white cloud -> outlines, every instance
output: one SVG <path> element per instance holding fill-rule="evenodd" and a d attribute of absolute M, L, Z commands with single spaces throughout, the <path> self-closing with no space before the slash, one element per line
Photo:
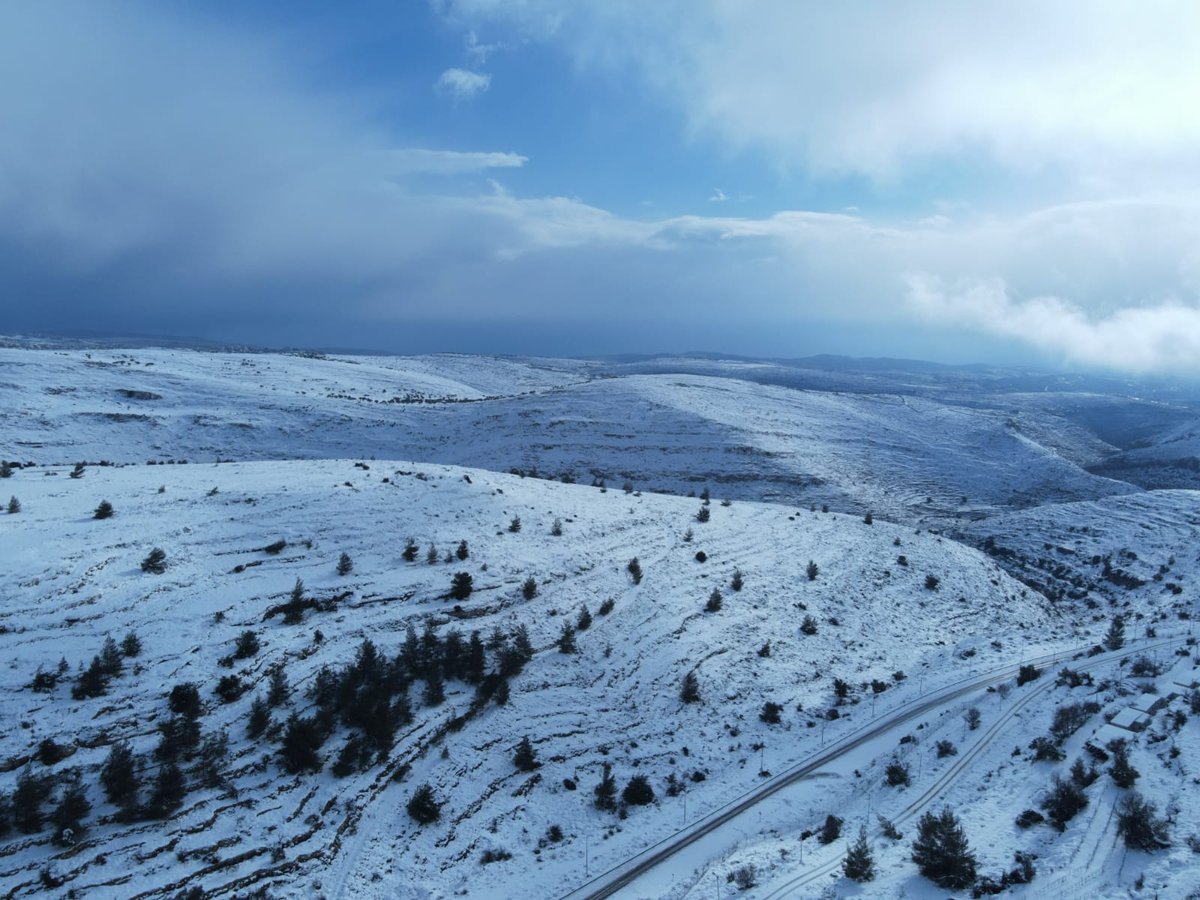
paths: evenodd
<path fill-rule="evenodd" d="M 0 109 L 5 117 L 0 144 L 0 295 L 17 299 L 4 312 L 38 324 L 187 334 L 188 322 L 247 322 L 245 334 L 264 333 L 285 319 L 321 343 L 335 326 L 375 337 L 380 322 L 538 322 L 538 326 L 600 318 L 682 350 L 687 327 L 703 325 L 717 338 L 755 330 L 783 353 L 792 334 L 811 335 L 815 323 L 844 323 L 848 334 L 883 328 L 892 344 L 870 349 L 902 356 L 906 341 L 928 333 L 928 322 L 1004 335 L 1077 360 L 1131 368 L 1194 371 L 1195 306 L 1200 291 L 1200 191 L 1129 194 L 1100 201 L 1051 205 L 1026 215 L 970 213 L 951 203 L 927 220 L 884 220 L 852 209 L 841 215 L 792 209 L 757 218 L 723 215 L 631 218 L 567 196 L 519 197 L 500 188 L 479 193 L 475 177 L 525 164 L 519 154 L 415 148 L 413 138 L 384 142 L 356 97 L 317 98 L 290 71 L 277 46 L 232 36 L 152 4 L 125 18 L 83 1 L 74 6 L 0 5 Z M 925 272 L 924 293 L 907 303 L 909 272 Z M 1137 352 L 1116 347 L 1124 334 L 1137 335 Z M 1032 338 L 1046 329 L 1071 335 L 1070 340 Z M 988 294 L 967 290 L 977 284 L 1005 286 Z M 751 342 L 720 347 L 756 352 Z"/>
<path fill-rule="evenodd" d="M 420 174 L 453 175 L 476 173 L 495 168 L 515 168 L 523 166 L 529 159 L 518 154 L 506 152 L 470 152 L 408 148 L 390 152 L 390 156 L 398 175 Z"/>
<path fill-rule="evenodd" d="M 481 43 L 474 31 L 468 31 L 464 40 L 466 53 L 471 60 L 479 64 L 483 64 L 487 62 L 488 57 L 497 52 L 505 50 L 512 49 L 510 45 L 501 42 L 489 43 Z"/>
<path fill-rule="evenodd" d="M 1095 188 L 1115 183 L 1141 189 L 1169 168 L 1173 176 L 1194 181 L 1192 161 L 1200 143 L 1200 43 L 1200 6 L 1187 0 L 1134 4 L 1113 0 L 991 0 L 969 3 L 900 0 L 890 3 L 798 3 L 793 0 L 660 0 L 585 0 L 565 6 L 555 0 L 444 0 L 439 7 L 451 22 L 478 29 L 507 27 L 530 39 L 556 42 L 583 68 L 635 72 L 682 111 L 695 132 L 713 134 L 733 147 L 763 148 L 782 165 L 823 173 L 858 172 L 881 178 L 900 177 L 912 164 L 971 154 L 1020 171 L 1051 167 Z"/>
<path fill-rule="evenodd" d="M 434 86 L 437 90 L 450 94 L 456 99 L 469 99 L 480 93 L 485 92 L 490 88 L 492 75 L 459 68 L 451 68 L 442 72 Z"/>
<path fill-rule="evenodd" d="M 1001 279 L 966 281 L 947 288 L 940 279 L 922 273 L 908 277 L 907 302 L 918 314 L 938 324 L 960 326 L 1016 339 L 1086 365 L 1143 373 L 1200 373 L 1200 308 L 1175 301 L 1152 306 L 1121 308 L 1095 319 L 1074 303 L 1052 296 L 1013 299 Z"/>

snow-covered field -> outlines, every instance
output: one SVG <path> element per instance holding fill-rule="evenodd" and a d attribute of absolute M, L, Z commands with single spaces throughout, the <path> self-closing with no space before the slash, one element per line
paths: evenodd
<path fill-rule="evenodd" d="M 1187 642 L 1200 574 L 1200 493 L 1150 490 L 1088 471 L 1124 451 L 1041 398 L 969 406 L 910 391 L 845 393 L 756 383 L 743 363 L 666 373 L 566 360 L 520 361 L 451 356 L 410 359 L 194 352 L 0 349 L 0 458 L 22 463 L 0 486 L 21 508 L 0 516 L 0 651 L 3 662 L 0 796 L 43 795 L 44 826 L 0 834 L 0 888 L 7 896 L 204 897 L 557 897 L 830 749 L 854 745 L 623 888 L 623 896 L 705 897 L 739 892 L 729 877 L 752 864 L 758 882 L 741 896 L 944 896 L 907 859 L 918 815 L 948 804 L 960 814 L 985 876 L 1012 869 L 1014 851 L 1035 852 L 1038 875 L 1022 896 L 1127 896 L 1141 876 L 1148 896 L 1185 896 L 1200 883 L 1200 860 L 1186 842 L 1200 827 L 1195 781 L 1200 751 L 1186 686 L 1197 676 Z M 1166 700 L 1130 738 L 1139 789 L 1171 815 L 1172 848 L 1153 854 L 1123 851 L 1112 816 L 1120 794 L 1102 767 L 1085 809 L 1063 831 L 1012 824 L 1080 754 L 1112 737 L 1105 719 L 1157 696 Z M 362 657 L 365 639 L 400 671 L 412 718 L 398 724 L 385 751 L 333 771 L 357 726 L 321 719 L 320 772 L 287 773 L 280 751 L 288 720 L 316 714 L 318 686 Z M 143 805 L 164 764 L 159 735 L 179 725 L 168 698 L 179 683 L 196 684 L 203 705 L 197 751 L 178 755 L 187 792 L 165 819 L 119 815 L 98 776 L 115 745 L 128 741 L 141 767 Z M 435 657 L 449 634 L 480 634 L 485 670 L 493 673 L 523 627 L 535 651 L 498 695 L 449 670 L 441 701 L 404 660 Z M 1082 657 L 1066 665 L 1090 668 L 1093 685 L 1055 686 L 1053 663 L 1037 681 L 1015 688 L 1010 669 L 1029 659 L 1077 654 L 1098 642 L 1115 612 L 1126 616 L 1129 645 L 1165 665 L 1158 676 L 1133 678 L 1134 655 Z M 1100 705 L 1063 744 L 1063 762 L 1031 762 L 1030 741 L 1047 732 L 1056 707 L 1086 698 Z M 142 645 L 96 697 L 71 696 L 95 654 L 134 633 Z M 591 802 L 607 762 L 620 792 L 635 774 L 646 776 L 655 800 L 608 813 Z M 863 887 L 841 878 L 840 861 L 861 822 L 868 824 L 879 876 Z M 92 807 L 66 841 L 49 818 L 77 772 Z M 247 734 L 251 709 L 283 671 L 290 689 L 261 735 Z M 442 806 L 438 821 L 418 826 L 405 804 L 426 783 Z M 842 837 L 827 846 L 799 839 L 833 812 L 846 820 Z M 886 787 L 884 768 L 897 759 L 910 767 L 910 787 Z M 906 836 L 897 843 L 876 834 L 875 815 L 891 816 Z M 512 757 L 527 736 L 538 764 L 522 772 Z M 305 602 L 288 625 L 284 612 L 298 578 Z M 167 553 L 161 575 L 140 568 L 155 546 Z M 558 641 L 587 609 L 571 654 Z M 472 576 L 470 596 L 449 596 L 458 573 Z M 680 699 L 687 674 L 696 675 L 699 703 Z M 915 718 L 903 715 L 932 694 L 936 702 Z M 766 703 L 778 704 L 778 723 L 761 720 Z M 969 730 L 962 715 L 974 706 L 981 722 Z M 112 518 L 93 517 L 102 500 L 113 504 Z M 858 734 L 898 719 L 861 744 Z M 249 631 L 255 652 L 234 652 Z"/>
<path fill-rule="evenodd" d="M 645 374 L 595 362 L 444 356 L 407 359 L 214 353 L 179 350 L 35 351 L 0 347 L 0 428 L 13 458 L 51 464 L 104 459 L 119 462 L 369 457 L 442 463 L 620 484 L 630 478 L 639 489 L 688 493 L 709 485 L 727 497 L 834 506 L 909 521 L 931 521 L 1007 506 L 1094 498 L 1133 491 L 1133 485 L 1087 471 L 1118 456 L 1118 450 L 1055 409 L 1043 396 L 1001 395 L 984 402 L 951 403 L 897 380 L 894 392 L 853 392 L 798 389 L 746 380 L 782 367 L 677 363 L 678 372 Z"/>

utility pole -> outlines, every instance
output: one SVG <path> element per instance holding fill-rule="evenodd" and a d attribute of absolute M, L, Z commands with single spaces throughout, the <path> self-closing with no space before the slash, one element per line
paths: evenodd
<path fill-rule="evenodd" d="M 585 833 L 585 878 L 590 877 L 589 864 L 588 839 Z"/>

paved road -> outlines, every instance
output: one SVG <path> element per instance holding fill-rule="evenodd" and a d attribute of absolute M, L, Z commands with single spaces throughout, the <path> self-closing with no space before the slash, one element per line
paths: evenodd
<path fill-rule="evenodd" d="M 612 896 L 648 871 L 776 793 L 796 783 L 838 758 L 898 726 L 929 713 L 972 693 L 1013 678 L 1023 663 L 1041 666 L 1071 659 L 1086 648 L 1034 657 L 952 683 L 908 701 L 847 735 L 686 828 L 654 844 L 632 857 L 596 876 L 563 896 L 562 900 L 598 900 Z M 1075 668 L 1092 668 L 1128 656 L 1178 645 L 1187 635 L 1143 640 L 1122 650 L 1079 661 Z M 1019 698 L 1013 702 L 1007 715 L 1011 714 L 1030 698 Z M 1047 689 L 1050 682 L 1039 682 L 1031 692 Z M 813 870 L 800 877 L 808 881 L 810 876 L 818 877 Z M 957 764 L 951 771 L 961 772 L 964 767 Z M 829 865 L 836 867 L 841 861 L 835 860 Z M 975 757 L 969 753 L 964 763 Z"/>
<path fill-rule="evenodd" d="M 1044 677 L 1022 692 L 975 742 L 970 749 L 963 754 L 944 772 L 893 819 L 894 824 L 900 825 L 914 817 L 939 796 L 964 773 L 971 763 L 991 745 L 1011 719 L 1023 708 L 1055 687 L 1054 678 Z M 823 879 L 840 870 L 842 863 L 842 854 L 838 853 L 836 857 L 798 875 L 778 886 L 764 896 L 764 900 L 775 900 L 791 895 L 793 891 Z M 1151 650 L 1174 646 L 1185 640 L 1185 636 L 1140 643 L 1122 650 L 1078 661 L 1073 667 L 1077 670 L 1088 670 Z M 879 829 L 873 829 L 873 836 L 879 838 Z"/>

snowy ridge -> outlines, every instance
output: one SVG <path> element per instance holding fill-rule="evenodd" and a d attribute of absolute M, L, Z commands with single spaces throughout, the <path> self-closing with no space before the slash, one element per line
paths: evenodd
<path fill-rule="evenodd" d="M 708 774 L 691 792 L 694 809 L 721 802 L 755 780 L 749 744 L 765 739 L 779 762 L 828 737 L 794 709 L 831 705 L 830 674 L 891 680 L 891 672 L 980 644 L 988 632 L 1046 623 L 1038 602 L 976 552 L 934 536 L 846 517 L 751 504 L 713 505 L 711 522 L 696 523 L 697 500 L 625 493 L 442 467 L 397 468 L 335 461 L 90 468 L 76 481 L 63 469 L 25 469 L 7 483 L 23 494 L 23 512 L 0 519 L 9 552 L 0 644 L 9 663 L 6 709 L 30 728 L 7 731 L 0 752 L 18 765 L 46 735 L 78 745 L 58 767 L 94 772 L 115 739 L 149 752 L 171 684 L 196 681 L 208 707 L 202 726 L 230 734 L 235 803 L 218 790 L 197 790 L 159 838 L 193 861 L 145 856 L 146 826 L 99 825 L 66 854 L 40 839 L 7 849 L 6 885 L 21 896 L 43 865 L 93 893 L 133 866 L 149 894 L 186 885 L 205 860 L 283 845 L 288 860 L 312 852 L 356 896 L 371 896 L 370 875 L 401 855 L 404 871 L 438 897 L 482 879 L 522 878 L 537 840 L 550 824 L 561 823 L 566 839 L 541 855 L 546 897 L 570 885 L 583 831 L 593 831 L 595 864 L 620 858 L 675 822 L 673 808 L 635 810 L 628 828 L 590 806 L 590 792 L 605 758 L 626 778 L 634 768 L 651 774 L 658 793 L 668 772 Z M 404 784 L 378 781 L 379 770 L 346 779 L 285 777 L 272 760 L 273 747 L 242 738 L 247 707 L 273 664 L 285 661 L 297 705 L 319 666 L 347 662 L 364 635 L 394 654 L 407 623 L 452 626 L 454 602 L 441 596 L 460 567 L 474 573 L 477 590 L 462 608 L 483 614 L 459 624 L 484 632 L 525 622 L 541 652 L 513 685 L 513 700 L 445 739 L 449 760 L 432 753 L 438 731 L 470 696 L 465 686 L 449 682 L 446 706 L 421 710 L 391 756 L 413 767 Z M 141 676 L 116 678 L 107 697 L 73 702 L 63 685 L 47 696 L 25 686 L 65 654 L 73 673 L 111 635 L 142 637 Z M 318 597 L 341 596 L 336 612 L 310 615 L 300 627 L 263 619 L 264 610 L 284 599 L 296 576 Z M 217 703 L 211 692 L 236 635 L 248 628 L 259 634 L 260 652 L 231 670 L 253 687 L 234 704 Z M 410 786 L 426 779 L 447 799 L 450 828 L 415 829 L 401 810 Z M 404 564 L 398 557 L 408 534 L 446 550 L 468 539 L 469 561 Z M 528 800 L 511 796 L 524 780 L 511 766 L 511 750 L 528 733 L 545 763 Z M 564 620 L 586 603 L 596 617 L 574 657 L 550 649 Z M 260 853 L 203 881 L 209 891 L 270 867 Z M 138 563 L 152 544 L 168 549 L 169 569 L 159 577 L 138 571 Z M 679 683 L 695 667 L 706 702 L 689 708 L 679 703 Z M 369 831 L 354 840 L 329 850 L 328 838 L 342 820 Z M 520 860 L 479 868 L 473 859 L 487 848 L 505 848 Z M 758 708 L 769 698 L 786 709 L 781 727 L 757 722 Z M 356 796 L 366 807 L 346 821 L 328 803 Z M 636 548 L 646 576 L 635 586 L 625 571 L 628 548 Z M 812 637 L 797 632 L 799 602 L 821 623 Z M 342 550 L 352 552 L 355 572 L 343 578 L 332 570 Z M 103 498 L 114 503 L 115 517 L 96 522 L 89 512 Z M 728 595 L 721 612 L 702 612 L 714 586 Z M 534 601 L 521 598 L 520 583 L 532 573 L 541 587 Z M 279 537 L 289 544 L 277 557 L 255 551 Z M 906 572 L 893 566 L 897 537 L 910 562 Z M 810 583 L 801 571 L 811 557 L 823 573 Z M 746 576 L 742 592 L 727 588 L 735 567 Z M 839 728 L 858 721 L 862 705 L 848 707 Z M 923 588 L 925 572 L 941 573 L 940 590 Z M 598 616 L 597 604 L 608 595 L 616 601 L 611 615 Z M 304 825 L 307 810 L 321 811 L 322 827 Z M 547 536 L 554 517 L 564 522 L 562 539 Z M 522 517 L 520 533 L 505 530 L 513 515 Z M 564 777 L 578 780 L 580 791 L 563 791 Z M 443 872 L 446 858 L 472 861 Z M 52 539 L 59 550 L 48 561 L 43 550 Z M 129 889 L 120 881 L 107 889 L 116 897 Z M 390 877 L 379 896 L 396 896 Z"/>
<path fill-rule="evenodd" d="M 8 896 L 159 897 L 559 897 L 746 797 L 750 808 L 620 890 L 620 896 L 690 898 L 732 891 L 751 865 L 757 882 L 741 896 L 942 896 L 908 859 L 917 815 L 947 803 L 960 814 L 985 876 L 1011 869 L 1014 851 L 1036 854 L 1037 880 L 1012 895 L 1126 897 L 1136 882 L 1181 898 L 1199 871 L 1186 839 L 1200 831 L 1198 718 L 1192 711 L 1200 493 L 1142 489 L 1108 466 L 1166 436 L 1186 436 L 1181 405 L 1064 394 L 973 395 L 965 373 L 876 371 L 856 391 L 818 390 L 784 365 L 712 360 L 621 363 L 444 356 L 403 358 L 151 350 L 0 349 L 0 457 L 19 463 L 0 484 L 20 504 L 0 519 L 0 647 L 5 659 L 0 767 L 0 892 Z M 1114 813 L 1125 795 L 1099 763 L 1084 811 L 1062 831 L 1014 826 L 1017 814 L 1040 807 L 1052 778 L 1116 736 L 1127 736 L 1140 790 L 1170 819 L 1171 847 L 1152 854 L 1124 851 Z M 365 638 L 403 677 L 410 711 L 381 754 L 334 771 L 358 732 L 323 713 L 314 690 L 363 654 Z M 174 686 L 199 688 L 199 749 L 182 757 L 183 803 L 165 819 L 121 815 L 97 781 L 114 745 L 128 741 L 140 765 L 142 813 L 148 810 Z M 479 632 L 484 670 L 496 675 L 523 628 L 532 649 L 520 672 L 478 685 L 450 672 L 440 687 L 411 667 L 413 648 Z M 289 774 L 281 752 L 291 715 L 326 723 L 318 773 Z M 96 696 L 72 698 L 106 641 L 134 633 L 143 645 Z M 1057 763 L 1031 758 L 1060 705 L 1095 704 Z M 655 799 L 607 813 L 591 803 L 607 762 L 620 790 L 643 774 Z M 861 822 L 869 826 L 878 879 L 862 888 L 840 877 L 842 859 Z M 76 776 L 92 807 L 67 837 L 50 819 Z M 282 670 L 291 689 L 260 736 L 247 733 L 255 698 L 266 697 Z M 1130 653 L 1063 660 L 1098 642 L 1117 613 L 1126 621 Z M 442 807 L 439 821 L 419 826 L 405 807 L 424 783 Z M 826 846 L 800 839 L 835 811 L 847 820 L 842 836 Z M 1016 666 L 1046 657 L 1054 663 L 1023 688 L 1009 678 Z M 1072 687 L 1053 680 L 1062 664 L 1089 669 L 1095 682 Z M 880 837 L 873 816 L 882 811 L 906 831 L 899 843 Z M 910 769 L 910 786 L 887 787 L 884 770 L 898 760 Z M 527 736 L 537 764 L 522 771 L 513 755 Z M 44 823 L 17 820 L 39 790 Z M 161 575 L 140 567 L 154 546 L 167 554 Z M 558 651 L 565 624 L 576 625 L 576 653 Z M 459 573 L 472 576 L 470 596 L 449 595 Z M 680 689 L 691 674 L 701 702 L 684 703 Z M 1114 731 L 1113 717 L 1147 724 L 1141 732 Z M 297 578 L 302 602 L 286 624 Z"/>

